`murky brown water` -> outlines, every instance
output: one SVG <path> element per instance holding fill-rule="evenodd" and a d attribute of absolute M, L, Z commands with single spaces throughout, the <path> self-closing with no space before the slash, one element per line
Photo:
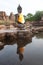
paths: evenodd
<path fill-rule="evenodd" d="M 0 47 L 0 65 L 43 65 L 43 33 L 40 33 L 34 36 L 34 37 L 31 39 L 31 41 L 29 41 L 28 39 L 18 39 L 16 41 L 14 40 L 12 42 L 10 42 L 10 39 L 6 39 L 6 40 L 2 41 L 2 43 L 4 44 L 2 47 Z M 1 41 L 0 42 L 1 42 Z"/>

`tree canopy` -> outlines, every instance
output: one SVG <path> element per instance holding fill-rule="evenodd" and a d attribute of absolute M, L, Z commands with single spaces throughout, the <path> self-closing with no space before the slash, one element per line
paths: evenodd
<path fill-rule="evenodd" d="M 43 16 L 43 11 L 37 11 L 34 15 L 30 13 L 27 14 L 25 18 L 26 21 L 40 21 L 42 16 Z"/>

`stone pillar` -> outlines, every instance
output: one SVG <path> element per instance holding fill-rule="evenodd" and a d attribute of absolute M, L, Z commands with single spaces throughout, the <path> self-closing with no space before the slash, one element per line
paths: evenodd
<path fill-rule="evenodd" d="M 11 12 L 9 17 L 11 21 L 14 21 L 15 19 L 15 17 L 13 13 Z"/>
<path fill-rule="evenodd" d="M 6 13 L 4 11 L 0 11 L 0 20 L 5 20 L 6 18 Z"/>

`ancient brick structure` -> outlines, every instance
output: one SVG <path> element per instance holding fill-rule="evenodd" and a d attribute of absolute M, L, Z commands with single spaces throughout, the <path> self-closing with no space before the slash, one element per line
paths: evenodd
<path fill-rule="evenodd" d="M 11 11 L 9 18 L 12 22 L 13 21 L 15 20 L 15 17 L 13 13 Z"/>
<path fill-rule="evenodd" d="M 6 16 L 6 21 L 10 20 L 9 19 L 9 16 Z"/>
<path fill-rule="evenodd" d="M 5 20 L 6 18 L 6 13 L 4 11 L 0 11 L 0 20 Z"/>
<path fill-rule="evenodd" d="M 9 21 L 10 20 L 11 21 L 15 21 L 15 15 L 11 12 L 9 17 L 6 13 L 7 12 L 1 11 L 0 12 L 0 20 Z"/>

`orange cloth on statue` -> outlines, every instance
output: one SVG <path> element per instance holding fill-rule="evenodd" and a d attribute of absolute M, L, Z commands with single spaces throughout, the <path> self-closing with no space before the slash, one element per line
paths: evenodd
<path fill-rule="evenodd" d="M 19 14 L 18 21 L 20 23 L 24 23 L 24 16 L 21 14 Z"/>
<path fill-rule="evenodd" d="M 24 47 L 20 47 L 19 49 L 19 53 L 23 53 L 24 51 Z"/>

